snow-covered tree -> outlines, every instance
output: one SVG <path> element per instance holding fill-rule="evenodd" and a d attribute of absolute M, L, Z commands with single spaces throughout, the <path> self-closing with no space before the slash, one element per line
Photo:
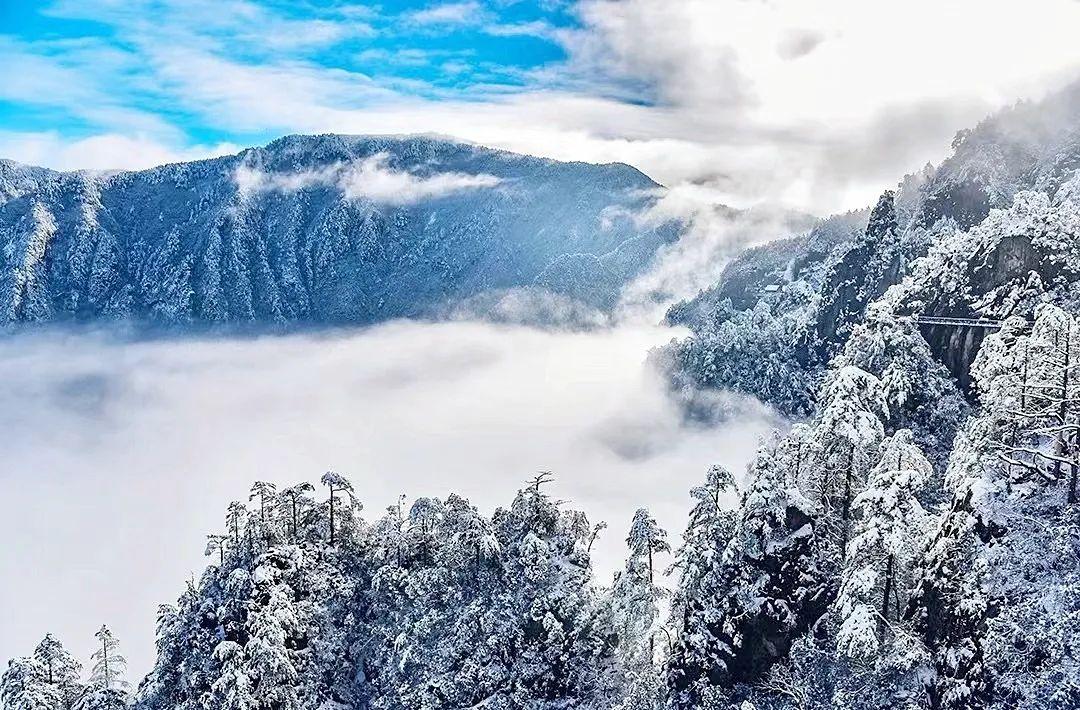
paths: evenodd
<path fill-rule="evenodd" d="M 218 555 L 219 566 L 224 567 L 224 561 L 226 546 L 229 536 L 220 534 L 207 534 L 207 544 L 204 551 L 204 556 Z"/>
<path fill-rule="evenodd" d="M 877 451 L 884 434 L 883 416 L 888 413 L 879 378 L 853 366 L 845 366 L 831 374 L 821 399 L 821 408 L 808 435 L 808 442 L 812 455 L 812 463 L 807 466 L 799 486 L 806 496 L 822 506 L 822 523 L 843 559 L 852 523 L 852 503 L 862 488 L 869 469 L 877 459 Z"/>
<path fill-rule="evenodd" d="M 321 477 L 321 483 L 328 488 L 328 516 L 329 544 L 334 547 L 336 530 L 335 521 L 335 515 L 350 515 L 355 508 L 356 504 L 352 483 L 346 478 L 333 470 L 329 470 Z M 345 499 L 344 504 L 339 500 L 343 495 Z M 337 513 L 339 508 L 344 508 L 343 513 Z"/>
<path fill-rule="evenodd" d="M 292 640 L 302 633 L 294 606 L 292 590 L 282 578 L 282 569 L 289 569 L 292 565 L 284 550 L 281 554 L 269 552 L 255 572 L 255 593 L 259 601 L 249 612 L 246 627 L 249 636 L 245 649 L 247 659 L 245 676 L 249 674 L 253 680 L 250 700 L 237 685 L 243 686 L 248 680 L 236 677 L 234 666 L 231 676 L 224 679 L 218 691 L 236 697 L 236 702 L 253 702 L 258 708 L 273 708 L 277 710 L 297 710 L 303 706 L 297 688 L 299 675 L 296 665 L 299 657 L 290 648 Z M 231 649 L 225 648 L 219 658 Z"/>
<path fill-rule="evenodd" d="M 933 468 L 914 441 L 910 430 L 900 430 L 883 444 L 880 461 L 871 472 L 865 489 L 853 502 L 858 517 L 848 550 L 837 602 L 840 622 L 837 638 L 837 646 L 849 655 L 861 658 L 873 658 L 894 625 L 899 623 L 913 586 L 912 572 L 915 558 L 927 541 L 928 516 L 918 499 L 933 474 Z"/>
<path fill-rule="evenodd" d="M 99 688 L 107 691 L 116 690 L 124 690 L 128 685 L 125 679 L 127 667 L 127 661 L 120 652 L 118 640 L 104 624 L 94 636 L 99 645 L 91 657 L 93 662 L 90 674 L 90 684 L 92 688 Z"/>
<path fill-rule="evenodd" d="M 246 524 L 249 514 L 245 506 L 238 501 L 234 501 L 229 504 L 226 515 L 226 531 L 231 548 L 237 552 L 242 548 Z"/>
<path fill-rule="evenodd" d="M 258 501 L 259 528 L 264 545 L 269 545 L 273 537 L 274 528 L 273 521 L 273 513 L 275 500 L 277 492 L 277 487 L 274 483 L 263 481 L 256 481 L 253 485 L 250 492 L 249 501 Z"/>
<path fill-rule="evenodd" d="M 61 697 L 56 686 L 48 682 L 42 667 L 33 657 L 12 658 L 0 679 L 0 707 L 4 710 L 54 710 L 63 707 Z"/>
<path fill-rule="evenodd" d="M 314 506 L 314 501 L 310 494 L 314 491 L 314 486 L 306 481 L 284 488 L 277 497 L 275 507 L 277 514 L 284 523 L 288 533 L 288 539 L 294 543 L 302 540 L 305 534 L 308 513 Z"/>
<path fill-rule="evenodd" d="M 66 709 L 73 707 L 84 690 L 79 682 L 83 665 L 71 655 L 59 640 L 53 634 L 47 634 L 34 650 L 33 657 L 47 683 L 54 688 L 60 702 L 59 707 Z"/>
<path fill-rule="evenodd" d="M 663 683 L 656 657 L 655 639 L 660 630 L 656 628 L 660 602 L 666 591 L 657 583 L 654 556 L 671 551 L 664 532 L 646 509 L 639 509 L 635 514 L 626 542 L 630 551 L 624 569 L 616 576 L 611 591 L 612 617 L 619 642 L 618 653 L 624 676 L 621 686 L 623 697 L 618 707 L 622 710 L 644 710 L 661 707 L 663 699 Z"/>
<path fill-rule="evenodd" d="M 234 641 L 222 641 L 214 648 L 214 658 L 220 665 L 220 674 L 211 686 L 214 698 L 214 707 L 223 710 L 258 710 L 259 706 L 254 696 L 252 680 L 250 676 L 249 661 L 242 646 Z"/>

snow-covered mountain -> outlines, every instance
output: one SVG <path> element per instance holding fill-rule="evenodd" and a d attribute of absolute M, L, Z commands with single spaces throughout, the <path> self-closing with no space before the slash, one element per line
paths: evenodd
<path fill-rule="evenodd" d="M 643 227 L 634 218 L 654 201 L 658 185 L 631 166 L 557 162 L 427 137 L 358 137 L 327 135 L 286 137 L 232 156 L 109 175 L 58 172 L 0 161 L 0 322 L 131 320 L 170 325 L 209 323 L 369 323 L 390 318 L 431 315 L 480 294 L 524 287 L 538 288 L 598 307 L 610 306 L 621 284 L 644 268 L 657 248 L 677 237 L 677 226 Z"/>
<path fill-rule="evenodd" d="M 904 177 L 894 189 L 886 190 L 874 208 L 827 218 L 807 233 L 745 252 L 731 263 L 717 284 L 689 301 L 671 307 L 668 321 L 691 328 L 693 335 L 657 355 L 671 370 L 676 386 L 684 390 L 695 406 L 700 388 L 727 388 L 752 393 L 790 413 L 810 413 L 822 371 L 842 348 L 870 303 L 899 281 L 928 250 L 958 230 L 965 231 L 982 223 L 994 209 L 1008 209 L 1020 193 L 1033 192 L 1052 199 L 1080 166 L 1080 85 L 1075 85 L 1038 103 L 1018 103 L 957 134 L 951 155 L 939 165 Z M 976 291 L 988 291 L 1042 269 L 1057 274 L 1058 267 L 1045 261 L 1022 240 L 1016 240 L 966 266 L 971 274 L 941 273 L 942 284 L 928 293 L 917 314 L 969 318 L 989 313 L 978 299 L 959 300 L 948 284 L 958 279 L 969 281 Z M 923 331 L 934 352 L 965 390 L 971 386 L 969 369 L 985 333 L 982 328 L 926 326 Z"/>

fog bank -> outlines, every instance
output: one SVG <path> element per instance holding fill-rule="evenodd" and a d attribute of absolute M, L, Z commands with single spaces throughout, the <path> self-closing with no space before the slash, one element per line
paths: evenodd
<path fill-rule="evenodd" d="M 690 487 L 701 480 L 708 465 L 717 462 L 741 471 L 761 436 L 775 424 L 760 407 L 744 402 L 728 423 L 709 430 L 685 426 L 657 376 L 643 365 L 648 349 L 673 337 L 671 329 L 632 326 L 574 334 L 474 323 L 393 323 L 364 331 L 245 339 L 189 339 L 130 342 L 105 333 L 38 332 L 0 339 L 0 425 L 5 437 L 0 469 L 0 535 L 5 542 L 0 565 L 0 659 L 30 652 L 43 633 L 54 632 L 83 660 L 90 654 L 93 632 L 104 622 L 115 630 L 131 662 L 130 680 L 135 683 L 152 663 L 155 607 L 178 597 L 185 580 L 202 571 L 205 533 L 219 529 L 229 500 L 246 500 L 250 483 L 258 478 L 283 483 L 316 478 L 329 466 L 350 475 L 370 520 L 403 493 L 410 498 L 460 492 L 486 513 L 511 501 L 515 491 L 539 469 L 555 472 L 551 493 L 610 525 L 596 545 L 597 578 L 605 582 L 622 560 L 624 536 L 635 508 L 646 504 L 675 537 L 684 525 Z"/>

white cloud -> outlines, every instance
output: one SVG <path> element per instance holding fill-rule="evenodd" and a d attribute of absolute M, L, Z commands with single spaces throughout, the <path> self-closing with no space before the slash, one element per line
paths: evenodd
<path fill-rule="evenodd" d="M 240 149 L 236 145 L 225 143 L 209 146 L 194 146 L 184 147 L 170 146 L 146 135 L 102 134 L 72 141 L 67 140 L 55 132 L 26 133 L 0 131 L 0 156 L 30 165 L 40 165 L 62 170 L 82 169 L 100 171 L 143 169 L 163 164 L 201 159 L 234 153 Z"/>
<path fill-rule="evenodd" d="M 422 25 L 465 25 L 479 23 L 486 15 L 483 6 L 474 0 L 469 0 L 462 2 L 453 2 L 433 5 L 424 9 L 409 13 L 408 18 L 411 22 Z"/>
<path fill-rule="evenodd" d="M 981 0 L 960 0 L 943 5 L 935 0 L 914 0 L 887 11 L 877 4 L 848 0 L 813 5 L 795 0 L 748 2 L 740 0 L 686 0 L 676 3 L 659 0 L 584 0 L 579 7 L 588 30 L 567 35 L 566 42 L 581 70 L 646 83 L 658 104 L 652 112 L 684 130 L 662 128 L 668 135 L 693 133 L 692 142 L 728 154 L 714 169 L 748 179 L 751 189 L 737 189 L 734 201 L 766 200 L 826 211 L 861 205 L 905 172 L 942 157 L 955 130 L 972 124 L 996 107 L 1024 97 L 1037 97 L 1078 73 L 1080 48 L 1068 38 L 1080 19 L 1080 4 L 1069 0 L 1041 0 L 1023 5 L 998 3 L 991 9 Z M 761 169 L 776 174 L 773 180 L 759 180 Z M 642 36 L 649 37 L 649 51 L 641 51 Z"/>
<path fill-rule="evenodd" d="M 737 211 L 718 206 L 717 191 L 709 186 L 684 184 L 662 192 L 654 206 L 636 218 L 647 227 L 675 220 L 686 226 L 678 241 L 661 249 L 649 269 L 624 287 L 619 306 L 619 318 L 658 323 L 671 303 L 695 296 L 698 292 L 715 284 L 730 258 L 743 248 L 805 231 L 814 223 L 809 215 L 770 205 L 759 205 L 749 210 Z"/>
<path fill-rule="evenodd" d="M 425 199 L 443 196 L 462 191 L 493 187 L 499 184 L 499 177 L 487 174 L 468 174 L 453 172 L 438 172 L 424 176 L 404 171 L 393 170 L 387 166 L 388 155 L 378 154 L 349 167 L 342 175 L 339 185 L 348 199 L 366 198 L 378 203 L 398 205 L 410 204 Z"/>
<path fill-rule="evenodd" d="M 474 84 L 462 93 L 382 72 L 377 79 L 349 69 L 322 67 L 288 46 L 267 57 L 236 59 L 225 42 L 205 40 L 185 24 L 160 28 L 131 18 L 139 13 L 113 2 L 107 15 L 121 26 L 141 60 L 140 82 L 214 129 L 237 132 L 442 133 L 501 148 L 564 159 L 629 162 L 665 184 L 704 184 L 731 205 L 778 204 L 822 213 L 863 206 L 902 175 L 943 157 L 956 130 L 972 125 L 993 109 L 1023 97 L 1038 97 L 1073 76 L 1080 66 L 1080 47 L 1069 34 L 1080 22 L 1080 4 L 1070 0 L 1045 0 L 987 8 L 982 0 L 957 0 L 944 7 L 934 0 L 914 0 L 885 14 L 873 3 L 845 0 L 814 6 L 794 0 L 749 3 L 744 0 L 584 0 L 577 4 L 583 27 L 571 30 L 533 24 L 501 26 L 494 16 L 480 18 L 477 31 L 541 33 L 564 44 L 570 59 L 514 74 L 514 85 L 478 84 L 457 60 L 445 64 L 460 85 Z M 51 91 L 37 92 L 20 80 L 1 90 L 24 102 L 36 94 L 58 96 L 119 133 L 133 128 L 170 145 L 177 136 L 99 87 L 104 78 L 120 75 L 115 85 L 130 85 L 131 62 L 47 62 L 41 69 Z M 465 21 L 483 8 L 474 2 L 433 5 L 420 11 L 428 20 Z M 242 2 L 215 25 L 220 33 L 243 25 Z M 393 62 L 421 61 L 421 54 L 394 54 Z M 85 1 L 67 0 L 83 14 L 89 12 Z M 648 51 L 641 51 L 641 36 L 649 37 Z M 198 5 L 210 15 L 211 3 Z"/>
<path fill-rule="evenodd" d="M 317 169 L 292 172 L 267 172 L 244 163 L 236 169 L 233 177 L 241 193 L 248 194 L 271 191 L 293 192 L 311 187 L 332 185 L 341 190 L 346 199 L 366 199 L 377 203 L 391 205 L 407 205 L 426 199 L 444 196 L 463 191 L 495 187 L 501 182 L 498 177 L 488 174 L 472 174 L 436 171 L 422 175 L 404 170 L 396 170 L 389 167 L 389 155 L 380 153 L 349 164 L 336 163 Z"/>
<path fill-rule="evenodd" d="M 539 469 L 551 469 L 557 477 L 553 493 L 611 526 L 598 542 L 596 561 L 603 582 L 623 560 L 625 531 L 635 509 L 646 503 L 674 537 L 683 527 L 689 504 L 688 491 L 714 462 L 740 472 L 772 420 L 752 406 L 718 429 L 687 428 L 660 379 L 642 365 L 647 349 L 674 336 L 671 330 L 632 327 L 573 334 L 467 323 L 432 325 L 396 323 L 372 329 L 313 337 L 120 342 L 102 334 L 41 333 L 0 339 L 0 427 L 5 433 L 4 464 L 0 468 L 0 535 L 6 550 L 0 557 L 0 659 L 28 652 L 46 631 L 56 633 L 81 656 L 89 656 L 93 632 L 105 621 L 119 635 L 136 675 L 147 670 L 152 658 L 156 604 L 176 599 L 188 577 L 202 568 L 204 534 L 219 527 L 229 500 L 245 500 L 252 480 L 314 480 L 330 465 L 351 475 L 371 519 L 403 493 L 411 497 L 461 492 L 486 512 L 509 503 L 516 489 Z"/>
<path fill-rule="evenodd" d="M 299 171 L 287 173 L 282 172 L 272 173 L 241 163 L 234 172 L 233 178 L 241 195 L 249 195 L 272 191 L 285 192 L 293 192 L 316 186 L 336 184 L 342 171 L 339 163 L 320 169 Z"/>

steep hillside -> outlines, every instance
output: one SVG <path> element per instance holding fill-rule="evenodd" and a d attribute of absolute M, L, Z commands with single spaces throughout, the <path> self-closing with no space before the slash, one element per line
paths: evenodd
<path fill-rule="evenodd" d="M 855 327 L 863 320 L 869 303 L 902 278 L 929 248 L 955 232 L 981 224 L 994 209 L 1008 208 L 1023 191 L 1033 191 L 1051 200 L 1080 164 L 1080 127 L 1074 119 L 1080 102 L 1080 86 L 1074 86 L 1039 103 L 1016 105 L 957 135 L 951 156 L 940 165 L 903 178 L 896 190 L 886 190 L 872 211 L 829 218 L 807 236 L 748 252 L 725 272 L 719 284 L 690 302 L 672 306 L 668 320 L 691 327 L 693 335 L 655 355 L 670 370 L 675 387 L 684 392 L 695 411 L 700 387 L 733 389 L 757 395 L 789 413 L 805 414 L 813 410 L 815 389 L 824 368 L 841 350 Z M 988 291 L 1035 271 L 1055 275 L 1057 269 L 1032 251 L 1024 238 L 1004 243 L 975 268 L 974 286 Z M 965 390 L 970 386 L 970 367 L 983 335 L 982 329 L 957 329 L 950 327 L 926 327 L 926 336 L 934 352 Z M 921 303 L 918 315 L 971 317 L 974 303 L 958 303 L 945 283 Z M 745 287 L 749 274 L 755 282 L 756 292 Z M 778 269 L 781 260 L 792 266 Z"/>
<path fill-rule="evenodd" d="M 368 323 L 396 317 L 423 316 L 490 290 L 535 286 L 602 308 L 611 305 L 621 284 L 644 268 L 657 248 L 677 237 L 676 225 L 643 229 L 633 216 L 650 205 L 659 186 L 630 166 L 556 162 L 431 138 L 324 136 L 290 136 L 228 157 L 111 175 L 60 173 L 0 161 L 0 323 L 130 319 L 170 326 L 206 323 Z"/>

